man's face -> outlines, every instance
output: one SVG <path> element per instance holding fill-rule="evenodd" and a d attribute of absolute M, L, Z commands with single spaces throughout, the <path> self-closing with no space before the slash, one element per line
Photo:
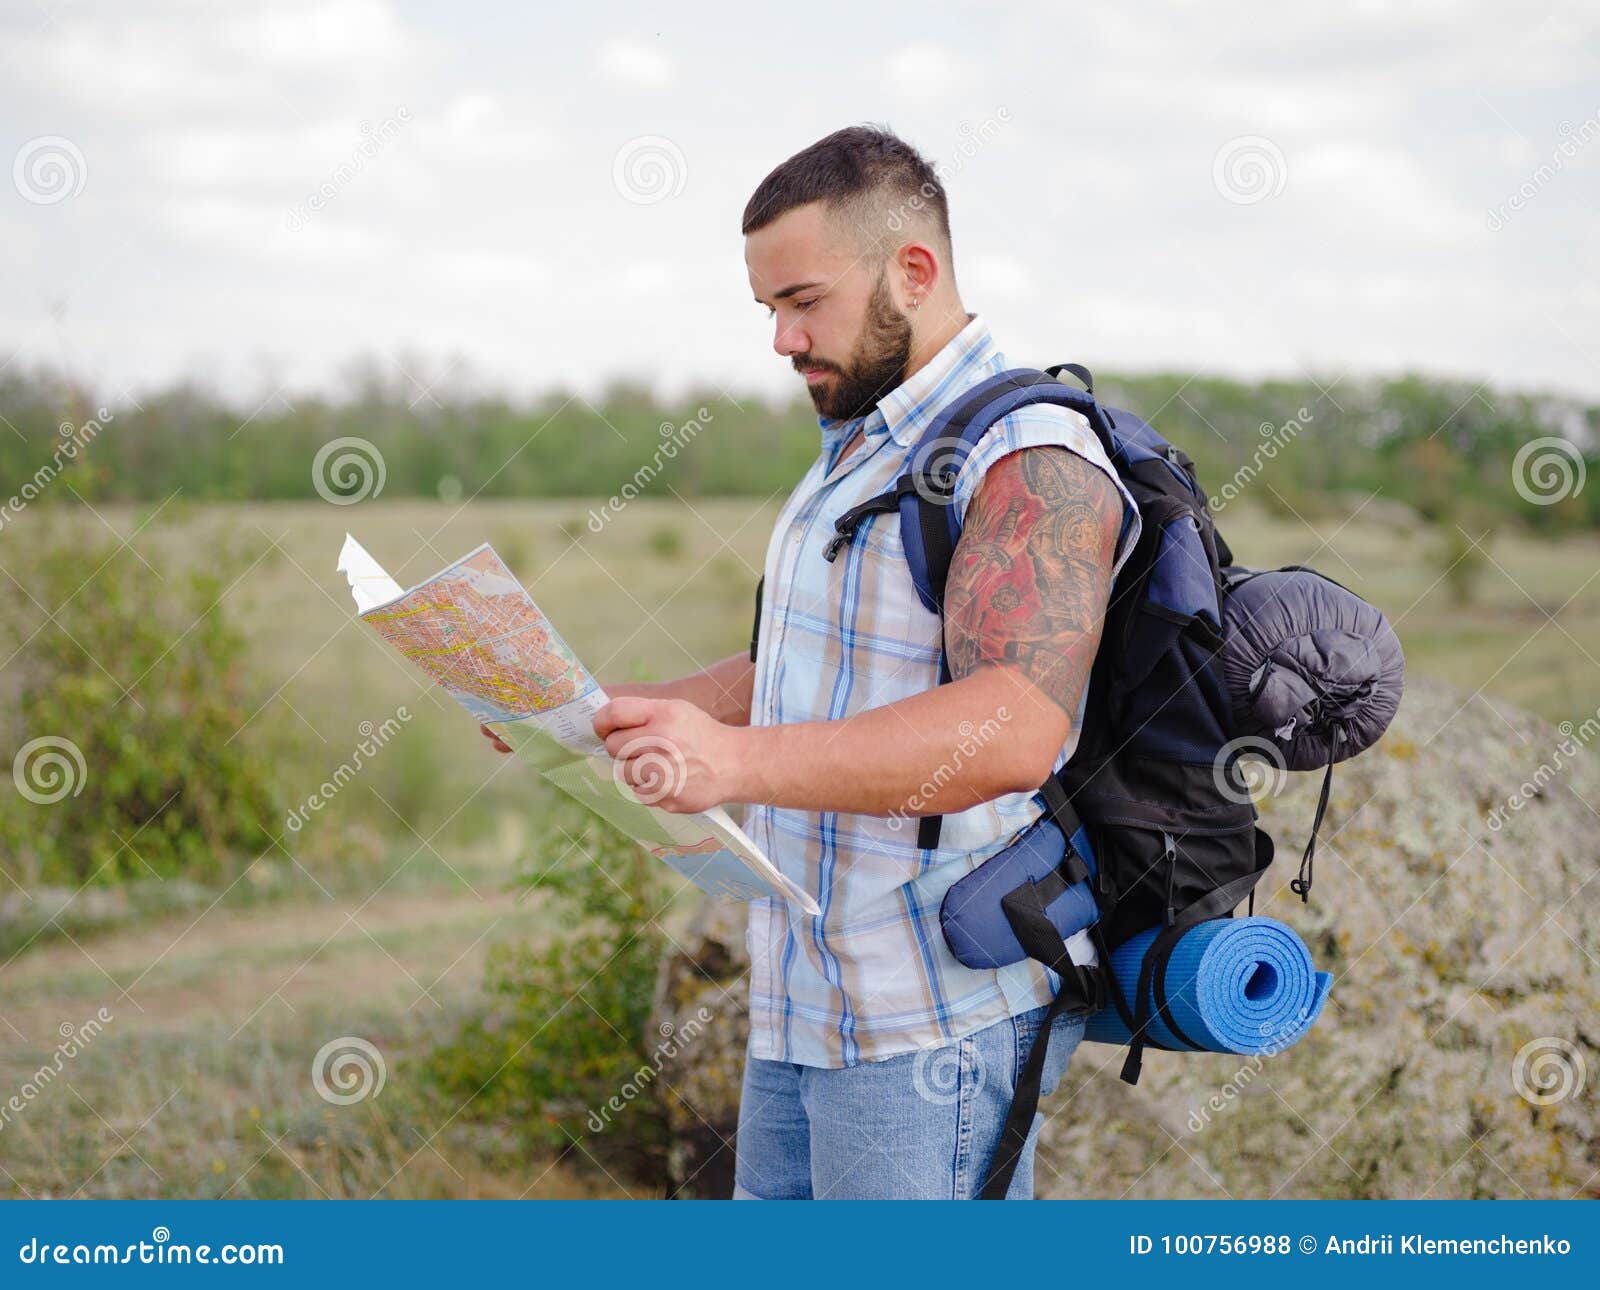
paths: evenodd
<path fill-rule="evenodd" d="M 883 396 L 903 382 L 912 349 L 912 325 L 893 300 L 884 264 L 875 257 L 864 258 L 852 239 L 841 231 L 820 202 L 793 209 L 747 237 L 745 255 L 752 292 L 774 317 L 774 350 L 790 360 L 803 377 L 817 412 L 826 418 L 845 419 L 866 415 Z"/>

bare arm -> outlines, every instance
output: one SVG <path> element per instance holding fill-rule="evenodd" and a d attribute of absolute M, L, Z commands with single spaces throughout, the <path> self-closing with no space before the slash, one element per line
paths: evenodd
<path fill-rule="evenodd" d="M 750 722 L 755 666 L 746 651 L 723 659 L 698 673 L 672 681 L 653 683 L 629 683 L 605 686 L 606 693 L 613 697 L 628 695 L 651 698 L 680 699 L 691 703 L 718 721 L 728 725 L 747 726 Z"/>
<path fill-rule="evenodd" d="M 1024 448 L 990 468 L 972 504 L 953 560 L 946 593 L 946 637 L 953 682 L 838 721 L 798 723 L 722 732 L 700 728 L 691 713 L 619 703 L 596 725 L 615 754 L 649 734 L 673 745 L 685 758 L 684 792 L 661 806 L 695 811 L 712 799 L 877 815 L 947 813 L 1041 784 L 1066 740 L 1098 646 L 1122 510 L 1119 493 L 1103 472 L 1064 448 Z"/>

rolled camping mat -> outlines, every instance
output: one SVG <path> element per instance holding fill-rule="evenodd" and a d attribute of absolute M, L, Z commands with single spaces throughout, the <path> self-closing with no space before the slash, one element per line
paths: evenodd
<path fill-rule="evenodd" d="M 1279 1051 L 1300 1039 L 1318 1017 L 1332 982 L 1330 973 L 1315 971 L 1308 948 L 1294 930 L 1275 919 L 1257 916 L 1206 921 L 1185 932 L 1174 948 L 1165 973 L 1168 1006 L 1175 1022 L 1204 1051 L 1255 1054 Z M 1144 954 L 1160 929 L 1153 928 L 1135 935 L 1112 952 L 1113 975 L 1131 1007 Z M 1113 1003 L 1087 1020 L 1086 1040 L 1126 1046 L 1131 1035 Z M 1147 1041 L 1159 1047 L 1190 1051 L 1162 1022 L 1152 1000 Z"/>

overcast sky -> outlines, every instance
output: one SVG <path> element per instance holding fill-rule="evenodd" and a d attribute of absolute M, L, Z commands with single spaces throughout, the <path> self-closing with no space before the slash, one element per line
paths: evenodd
<path fill-rule="evenodd" d="M 1600 6 L 1590 3 L 1079 4 L 566 4 L 389 3 L 384 0 L 251 0 L 247 3 L 0 0 L 0 144 L 11 182 L 0 181 L 0 362 L 51 361 L 113 393 L 195 376 L 238 398 L 338 385 L 362 355 L 408 380 L 528 391 L 559 383 L 589 391 L 623 373 L 673 392 L 693 383 L 778 393 L 799 389 L 746 285 L 737 222 L 748 192 L 775 163 L 837 126 L 887 122 L 941 166 L 951 198 L 958 283 L 1014 360 L 1258 375 L 1414 369 L 1600 397 Z"/>

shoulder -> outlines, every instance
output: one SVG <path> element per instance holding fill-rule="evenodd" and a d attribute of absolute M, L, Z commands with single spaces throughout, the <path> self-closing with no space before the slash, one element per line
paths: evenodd
<path fill-rule="evenodd" d="M 970 501 L 988 468 L 1003 458 L 1025 448 L 1054 446 L 1068 449 L 1106 474 L 1120 490 L 1120 481 L 1099 440 L 1085 417 L 1070 409 L 1050 403 L 1026 406 L 999 419 L 974 446 L 958 474 L 955 495 L 956 504 L 964 508 Z"/>
<path fill-rule="evenodd" d="M 1055 404 L 1029 405 L 998 420 L 974 446 L 958 473 L 953 498 L 961 521 L 987 474 L 997 463 L 1026 449 L 1057 448 L 1068 450 L 1101 474 L 1126 507 L 1134 505 L 1087 419 L 1075 411 Z"/>

